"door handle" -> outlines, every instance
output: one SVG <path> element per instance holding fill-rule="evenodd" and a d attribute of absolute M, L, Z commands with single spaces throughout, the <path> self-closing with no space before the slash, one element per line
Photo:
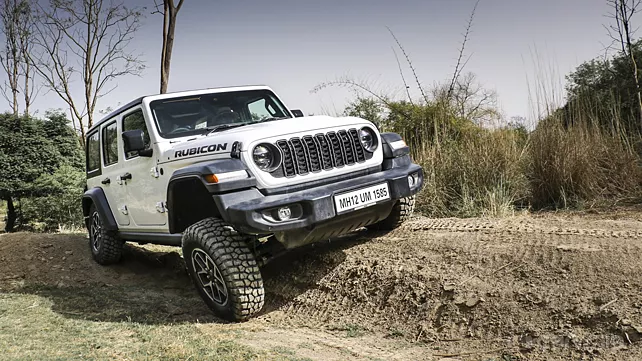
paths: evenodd
<path fill-rule="evenodd" d="M 110 184 L 110 178 L 106 178 L 102 180 L 101 183 L 105 185 L 108 184 Z"/>
<path fill-rule="evenodd" d="M 120 176 L 120 179 L 123 180 L 127 180 L 132 179 L 132 175 L 128 172 Z"/>

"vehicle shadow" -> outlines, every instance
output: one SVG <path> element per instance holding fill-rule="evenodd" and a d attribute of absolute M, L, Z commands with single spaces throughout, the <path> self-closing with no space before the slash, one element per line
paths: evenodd
<path fill-rule="evenodd" d="M 106 322 L 134 322 L 146 324 L 207 323 L 227 323 L 212 314 L 200 297 L 186 272 L 179 248 L 159 247 L 146 248 L 127 244 L 120 264 L 110 266 L 101 266 L 94 263 L 84 242 L 76 238 L 75 243 L 84 243 L 76 251 L 75 270 L 71 279 L 63 277 L 63 281 L 58 282 L 59 276 L 53 273 L 56 269 L 43 269 L 36 272 L 49 272 L 47 280 L 37 279 L 29 274 L 24 275 L 23 285 L 7 292 L 38 295 L 51 301 L 53 311 L 69 318 Z M 331 272 L 346 259 L 345 250 L 367 241 L 374 235 L 360 232 L 293 250 L 274 260 L 262 268 L 266 295 L 265 306 L 260 314 L 264 315 L 282 308 L 300 294 L 317 287 L 318 281 Z M 55 252 L 51 246 L 48 253 Z"/>

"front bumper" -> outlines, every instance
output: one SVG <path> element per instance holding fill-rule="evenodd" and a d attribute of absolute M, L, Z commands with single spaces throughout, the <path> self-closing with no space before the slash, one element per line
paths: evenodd
<path fill-rule="evenodd" d="M 395 200 L 411 196 L 417 193 L 423 186 L 423 170 L 419 165 L 412 163 L 409 156 L 404 156 L 384 165 L 385 170 L 351 179 L 281 194 L 265 195 L 255 188 L 248 189 L 243 191 L 214 195 L 214 199 L 219 209 L 226 211 L 222 212 L 223 219 L 241 232 L 255 234 L 283 233 L 288 231 L 304 229 L 312 230 L 315 225 L 326 224 L 343 219 L 354 219 L 358 224 L 358 214 L 369 214 L 371 220 L 374 216 L 387 217 Z M 384 182 L 388 184 L 390 198 L 380 203 L 338 215 L 335 206 L 334 195 L 371 186 Z M 288 205 L 293 211 L 293 218 L 285 221 L 279 221 L 272 216 L 275 210 Z M 411 187 L 408 180 L 408 175 L 416 175 L 416 183 Z"/>

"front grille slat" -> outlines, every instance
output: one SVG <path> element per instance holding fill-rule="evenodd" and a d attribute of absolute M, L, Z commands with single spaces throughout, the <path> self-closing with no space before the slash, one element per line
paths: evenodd
<path fill-rule="evenodd" d="M 357 129 L 350 129 L 334 132 L 322 133 L 300 137 L 295 137 L 288 140 L 283 139 L 276 142 L 276 145 L 281 151 L 283 159 L 281 170 L 284 176 L 289 177 L 338 168 L 364 162 L 369 159 L 364 148 L 359 139 Z"/>
<path fill-rule="evenodd" d="M 350 129 L 349 134 L 350 132 L 350 137 L 355 150 L 356 157 L 358 162 L 364 162 L 366 159 L 365 150 L 360 140 L 359 141 L 359 136 L 357 130 L 355 129 Z"/>

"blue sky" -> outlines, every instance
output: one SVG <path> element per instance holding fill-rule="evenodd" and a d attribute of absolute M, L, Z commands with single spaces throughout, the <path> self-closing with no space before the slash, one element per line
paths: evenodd
<path fill-rule="evenodd" d="M 328 88 L 316 93 L 310 93 L 317 84 L 346 75 L 367 81 L 378 90 L 391 92 L 400 88 L 401 81 L 392 48 L 394 42 L 385 26 L 391 27 L 408 52 L 423 84 L 428 87 L 451 76 L 466 23 L 475 0 L 270 0 L 236 0 L 230 1 L 186 0 L 178 18 L 169 91 L 176 91 L 219 86 L 250 84 L 271 85 L 290 107 L 317 114 L 339 112 L 352 96 L 346 89 Z M 561 94 L 564 76 L 582 62 L 601 55 L 607 39 L 603 25 L 609 21 L 604 15 L 609 11 L 605 0 L 480 0 L 466 53 L 472 56 L 465 70 L 473 72 L 484 85 L 497 91 L 501 109 L 506 117 L 517 116 L 533 117 L 532 96 L 536 75 L 554 87 Z M 139 96 L 158 92 L 162 16 L 149 14 L 131 44 L 146 62 L 147 68 L 141 77 L 119 78 L 117 90 L 102 98 L 97 108 L 115 107 Z M 54 94 L 41 92 L 34 105 L 40 112 L 65 105 Z M 126 0 L 127 5 L 153 6 L 153 0 Z M 73 84 L 79 92 L 80 81 Z"/>

